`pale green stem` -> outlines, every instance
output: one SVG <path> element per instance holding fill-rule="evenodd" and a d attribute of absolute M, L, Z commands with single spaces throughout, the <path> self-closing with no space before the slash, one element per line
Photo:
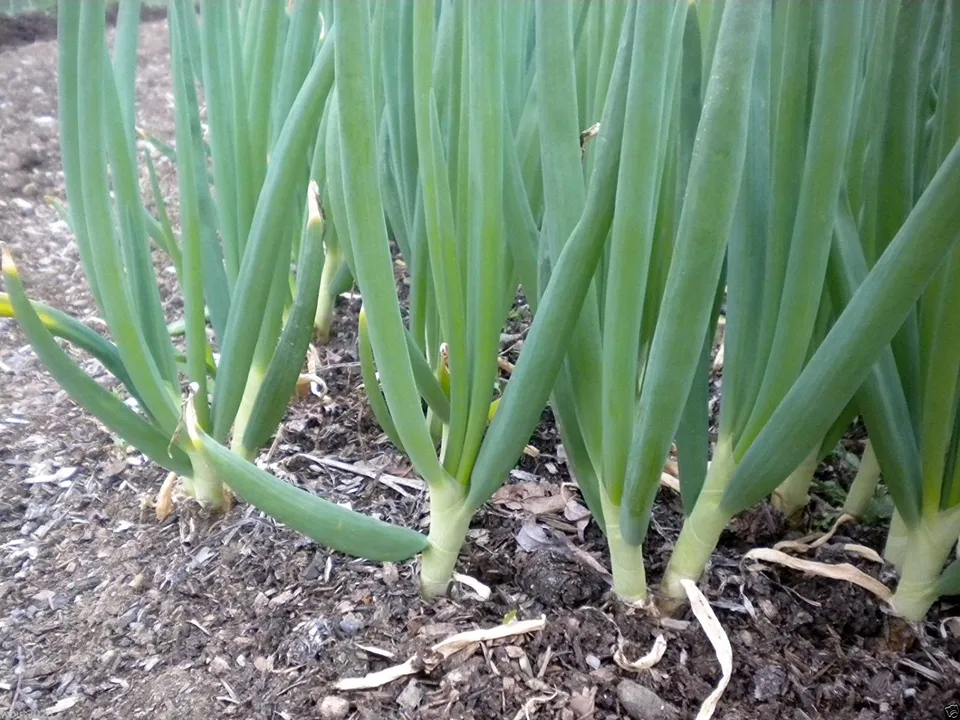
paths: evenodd
<path fill-rule="evenodd" d="M 849 490 L 843 508 L 843 512 L 858 518 L 864 517 L 875 494 L 880 477 L 880 468 L 871 442 L 867 439 L 859 470 Z"/>
<path fill-rule="evenodd" d="M 731 518 L 720 506 L 722 496 L 736 467 L 729 441 L 721 441 L 717 446 L 712 462 L 692 513 L 685 520 L 662 581 L 662 590 L 667 598 L 679 602 L 687 597 L 680 580 L 688 579 L 695 582 L 699 580 L 719 540 L 721 534 Z"/>
<path fill-rule="evenodd" d="M 620 531 L 620 507 L 614 504 L 607 494 L 604 484 L 600 482 L 600 496 L 605 522 L 605 534 L 610 555 L 614 594 L 627 604 L 640 604 L 646 601 L 648 595 L 642 546 L 632 546 L 625 541 Z"/>
<path fill-rule="evenodd" d="M 429 548 L 423 553 L 421 561 L 421 594 L 428 599 L 439 597 L 445 594 L 453 575 L 460 550 L 466 538 L 472 514 L 464 502 L 466 495 L 461 486 L 451 479 L 429 486 L 430 503 L 430 525 L 428 538 L 430 542 Z"/>
<path fill-rule="evenodd" d="M 437 445 L 442 447 L 445 435 L 445 426 L 435 413 L 428 409 L 427 416 L 428 426 L 432 437 Z"/>
<path fill-rule="evenodd" d="M 342 253 L 339 248 L 327 247 L 321 279 L 317 306 L 314 321 L 315 335 L 319 342 L 325 344 L 329 339 L 334 313 L 336 296 L 333 292 L 333 285 L 338 271 L 342 263 Z"/>
<path fill-rule="evenodd" d="M 243 396 L 235 417 L 230 448 L 234 453 L 251 462 L 256 454 L 258 448 L 246 448 L 243 439 L 253 411 L 259 391 L 262 385 L 265 375 L 264 369 L 255 362 L 251 367 L 245 387 Z"/>
<path fill-rule="evenodd" d="M 199 452 L 194 451 L 184 448 L 191 461 L 194 473 L 189 477 L 181 477 L 184 488 L 187 494 L 199 502 L 219 508 L 224 505 L 227 497 L 223 483 L 216 471 L 207 464 Z"/>
<path fill-rule="evenodd" d="M 820 448 L 819 444 L 771 495 L 771 503 L 774 507 L 782 511 L 787 517 L 791 517 L 803 510 L 809 502 L 809 490 L 813 481 L 818 462 Z"/>
<path fill-rule="evenodd" d="M 901 570 L 906 551 L 908 530 L 899 512 L 895 510 L 892 515 L 887 538 L 884 550 L 884 559 L 891 564 L 899 571 Z"/>
<path fill-rule="evenodd" d="M 914 622 L 921 621 L 937 598 L 936 586 L 953 545 L 953 533 L 939 519 L 923 521 L 907 534 L 901 577 L 891 603 L 898 614 L 908 620 Z"/>

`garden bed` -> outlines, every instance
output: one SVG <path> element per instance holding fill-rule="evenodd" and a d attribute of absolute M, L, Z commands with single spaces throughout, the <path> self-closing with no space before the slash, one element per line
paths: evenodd
<path fill-rule="evenodd" d="M 601 533 L 582 518 L 549 410 L 531 443 L 540 455 L 524 458 L 512 481 L 476 519 L 458 570 L 492 588 L 485 602 L 460 584 L 450 598 L 428 605 L 418 598 L 414 563 L 382 566 L 327 552 L 244 505 L 216 517 L 185 501 L 162 523 L 150 508 L 165 472 L 122 447 L 66 397 L 40 365 L 12 320 L 0 325 L 0 708 L 8 717 L 121 718 L 577 718 L 639 717 L 637 682 L 691 718 L 721 676 L 713 649 L 691 612 L 664 622 L 611 600 L 605 578 L 574 547 L 603 565 L 606 561 Z M 824 502 L 816 501 L 804 527 L 791 528 L 766 505 L 737 520 L 725 535 L 702 586 L 733 645 L 733 676 L 714 717 L 724 720 L 766 719 L 921 720 L 945 716 L 945 707 L 960 702 L 960 629 L 944 620 L 960 613 L 957 603 L 940 602 L 921 626 L 908 626 L 886 614 L 872 595 L 858 587 L 743 563 L 744 552 L 829 523 Z M 56 126 L 56 42 L 49 37 L 49 21 L 0 20 L 0 241 L 10 244 L 30 296 L 83 318 L 100 331 L 69 232 L 43 198 L 64 196 Z M 318 372 L 328 387 L 294 402 L 265 460 L 279 476 L 355 508 L 411 527 L 425 523 L 425 499 L 408 483 L 376 480 L 377 471 L 410 480 L 409 467 L 384 438 L 364 400 L 355 348 L 356 300 L 340 299 L 331 343 L 318 349 Z M 499 625 L 506 616 L 546 620 L 543 631 L 466 649 L 434 667 L 372 690 L 338 692 L 334 683 L 403 662 L 457 631 Z M 139 123 L 163 139 L 173 139 L 166 22 L 144 24 L 138 83 Z M 658 499 L 647 550 L 649 578 L 656 584 L 681 525 L 680 500 L 667 488 Z M 847 525 L 816 559 L 853 563 L 890 585 L 893 574 L 833 549 L 845 541 L 881 548 L 882 532 Z M 661 633 L 667 642 L 663 659 L 649 672 L 625 671 L 614 660 L 618 648 L 630 660 L 645 654 Z M 825 482 L 848 482 L 851 470 L 838 458 Z M 166 298 L 170 320 L 179 310 L 177 297 Z"/>

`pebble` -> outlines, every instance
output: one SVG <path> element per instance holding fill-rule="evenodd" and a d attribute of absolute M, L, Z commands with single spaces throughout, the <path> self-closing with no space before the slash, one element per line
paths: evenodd
<path fill-rule="evenodd" d="M 423 698 L 423 693 L 420 689 L 416 680 L 412 678 L 397 698 L 396 702 L 403 708 L 410 712 L 412 712 L 418 708 Z"/>
<path fill-rule="evenodd" d="M 358 615 L 351 613 L 347 613 L 339 622 L 340 629 L 348 635 L 355 635 L 363 626 L 363 620 Z"/>
<path fill-rule="evenodd" d="M 26 214 L 33 213 L 34 205 L 28 201 L 18 197 L 13 198 L 13 203 L 22 211 Z"/>
<path fill-rule="evenodd" d="M 350 702 L 345 698 L 338 696 L 326 696 L 320 703 L 319 709 L 322 720 L 341 720 L 347 717 L 350 710 Z"/>
<path fill-rule="evenodd" d="M 213 675 L 218 676 L 222 675 L 228 671 L 229 671 L 230 667 L 229 661 L 225 658 L 221 656 L 216 656 L 210 661 L 209 670 Z"/>
<path fill-rule="evenodd" d="M 617 687 L 617 696 L 622 706 L 629 716 L 635 720 L 679 720 L 680 714 L 678 708 L 662 699 L 653 691 L 639 684 L 629 680 L 622 680 Z"/>
<path fill-rule="evenodd" d="M 754 677 L 754 698 L 761 702 L 768 702 L 780 697 L 784 693 L 787 688 L 788 681 L 786 672 L 779 665 L 771 664 L 759 670 Z"/>

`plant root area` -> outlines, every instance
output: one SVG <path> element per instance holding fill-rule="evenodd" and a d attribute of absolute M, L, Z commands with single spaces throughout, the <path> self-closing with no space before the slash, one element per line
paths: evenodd
<path fill-rule="evenodd" d="M 293 719 L 298 718 L 558 718 L 572 720 L 619 718 L 693 718 L 722 675 L 712 646 L 690 610 L 663 620 L 611 598 L 603 540 L 572 483 L 552 416 L 548 410 L 530 444 L 539 452 L 524 457 L 508 483 L 476 517 L 457 570 L 491 588 L 485 601 L 468 585 L 457 583 L 448 598 L 425 604 L 418 595 L 416 562 L 379 565 L 328 552 L 244 505 L 216 516 L 183 499 L 162 523 L 151 506 L 166 473 L 114 439 L 65 395 L 39 364 L 14 321 L 1 320 L 0 340 L 0 713 L 9 718 Z M 745 551 L 829 526 L 833 510 L 821 491 L 802 520 L 791 525 L 765 505 L 734 521 L 700 585 L 729 637 L 733 653 L 733 674 L 714 715 L 721 720 L 932 720 L 960 701 L 960 607 L 956 599 L 938 602 L 924 623 L 910 626 L 889 615 L 875 597 L 855 586 L 743 561 Z M 10 245 L 29 293 L 106 331 L 87 292 L 71 235 L 44 197 L 65 197 L 57 140 L 56 45 L 46 32 L 32 39 L 0 18 L 0 38 L 17 37 L 0 47 L 0 239 Z M 399 524 L 426 529 L 426 501 L 409 466 L 384 437 L 364 401 L 355 346 L 356 298 L 340 298 L 331 341 L 317 348 L 314 372 L 326 383 L 293 402 L 277 437 L 259 459 L 275 473 L 317 494 Z M 166 22 L 144 24 L 138 82 L 138 124 L 168 142 L 173 136 Z M 648 579 L 656 587 L 683 520 L 678 496 L 664 487 L 658 499 L 647 547 Z M 469 646 L 441 661 L 430 660 L 429 647 L 457 632 L 500 625 L 508 617 L 546 620 L 542 631 Z M 867 525 L 845 525 L 831 542 L 805 558 L 852 563 L 891 586 L 891 570 L 838 549 L 846 542 L 882 549 L 883 533 Z M 376 688 L 340 691 L 335 684 L 412 659 L 415 672 Z M 855 470 L 838 455 L 819 473 L 818 489 L 847 485 Z M 169 320 L 181 312 L 168 262 L 156 254 Z M 642 672 L 620 666 L 647 653 L 659 634 L 667 641 L 660 663 Z M 505 340 L 505 356 L 515 361 L 526 321 L 521 307 Z M 175 173 L 167 160 L 157 160 L 176 223 Z M 87 372 L 110 385 L 102 366 L 78 355 Z"/>

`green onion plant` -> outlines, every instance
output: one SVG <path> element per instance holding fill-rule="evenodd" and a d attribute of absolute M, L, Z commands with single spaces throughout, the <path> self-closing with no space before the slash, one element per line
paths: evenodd
<path fill-rule="evenodd" d="M 182 383 L 196 384 L 196 417 L 201 428 L 242 458 L 252 458 L 279 423 L 300 371 L 310 337 L 323 278 L 331 274 L 324 263 L 324 224 L 317 189 L 310 190 L 310 155 L 334 78 L 333 29 L 324 28 L 320 2 L 300 1 L 289 11 L 283 2 L 201 3 L 199 15 L 186 0 L 171 0 L 168 9 L 176 136 L 175 146 L 154 145 L 176 162 L 179 196 L 179 232 L 173 228 L 150 152 L 139 153 L 135 91 L 140 2 L 123 0 L 112 55 L 106 41 L 104 2 L 58 4 L 60 133 L 68 204 L 64 211 L 76 238 L 85 277 L 111 337 L 108 341 L 64 314 L 28 300 L 8 252 L 3 267 L 8 294 L 3 298 L 4 314 L 15 316 L 43 362 L 74 399 L 112 430 L 157 462 L 181 476 L 190 495 L 214 505 L 224 504 L 223 475 L 206 462 L 182 426 Z M 131 410 L 69 361 L 50 335 L 60 336 L 93 354 L 123 384 L 137 405 Z M 164 312 L 154 253 L 160 251 L 174 267 L 183 304 L 182 343 L 175 345 Z M 147 198 L 141 191 L 141 176 L 149 177 Z"/>
<path fill-rule="evenodd" d="M 5 248 L 0 315 L 16 317 L 41 360 L 75 400 L 151 459 L 179 474 L 195 497 L 220 506 L 224 485 L 287 525 L 334 549 L 375 560 L 404 560 L 422 553 L 421 589 L 428 598 L 446 591 L 474 514 L 506 480 L 549 401 L 577 482 L 608 542 L 616 595 L 630 603 L 650 600 L 642 551 L 664 463 L 676 445 L 685 520 L 661 584 L 668 608 L 683 600 L 683 580 L 699 578 L 731 517 L 767 498 L 790 516 L 805 508 L 815 470 L 859 415 L 870 438 L 844 510 L 861 517 L 881 478 L 895 506 L 886 553 L 902 574 L 892 605 L 906 619 L 921 619 L 939 595 L 960 592 L 960 560 L 943 569 L 960 534 L 960 12 L 956 1 L 730 0 L 600 2 L 587 0 L 323 0 L 168 3 L 176 136 L 172 146 L 138 128 L 134 98 L 139 0 L 122 0 L 115 46 L 106 46 L 103 2 L 59 3 L 60 123 L 68 205 L 59 208 L 75 233 L 83 270 L 111 338 L 27 296 Z M 312 334 L 328 337 L 336 298 L 356 281 L 363 303 L 356 336 L 364 388 L 378 423 L 427 483 L 430 506 L 429 535 L 358 514 L 278 479 L 251 462 L 283 417 Z M 534 315 L 510 381 L 499 378 L 500 331 L 520 297 Z M 719 315 L 724 314 L 722 395 L 716 444 L 710 443 L 707 391 Z M 127 404 L 86 375 L 60 348 L 56 336 L 95 356 L 135 401 Z M 166 318 L 155 268 L 156 253 L 175 268 L 184 316 Z M 152 158 L 158 152 L 177 167 L 179 210 L 176 228 Z"/>
<path fill-rule="evenodd" d="M 571 161 L 581 200 L 554 219 L 556 248 L 547 283 L 538 256 L 536 203 L 527 191 L 537 178 L 555 171 L 541 155 L 540 166 L 525 175 L 521 152 L 537 117 L 530 108 L 543 94 L 556 54 L 572 50 L 575 36 L 574 4 L 465 2 L 350 3 L 338 6 L 337 25 L 357 42 L 337 50 L 336 112 L 331 120 L 330 167 L 340 168 L 342 197 L 331 196 L 331 216 L 352 255 L 352 269 L 364 300 L 359 339 L 365 386 L 381 423 L 428 483 L 431 508 L 429 548 L 423 557 L 422 588 L 429 597 L 445 590 L 473 514 L 508 477 L 547 400 L 585 298 L 611 222 L 634 35 L 632 22 L 612 26 L 604 40 L 606 55 L 612 60 L 590 185 L 585 189 L 579 142 L 581 126 L 575 116 L 563 143 L 550 154 Z M 500 333 L 520 283 L 538 310 L 512 378 L 499 398 L 495 397 Z M 409 322 L 404 324 L 387 234 L 388 222 L 410 274 Z M 526 30 L 534 30 L 557 47 L 526 52 Z M 377 74 L 376 57 L 384 64 L 382 88 Z"/>
<path fill-rule="evenodd" d="M 788 2 L 774 8 L 771 38 L 802 37 L 813 43 L 811 75 L 799 81 L 808 88 L 805 95 L 784 80 L 794 66 L 771 54 L 770 161 L 752 169 L 769 173 L 773 180 L 756 183 L 761 191 L 749 194 L 749 173 L 742 190 L 752 212 L 765 208 L 760 232 L 733 235 L 728 256 L 728 298 L 724 377 L 719 437 L 707 477 L 675 548 L 662 585 L 669 598 L 681 598 L 680 579 L 699 577 L 727 521 L 768 494 L 822 450 L 833 426 L 849 423 L 852 402 L 863 417 L 896 507 L 915 507 L 909 498 L 918 456 L 909 422 L 905 392 L 891 383 L 899 365 L 889 344 L 914 314 L 916 301 L 951 253 L 957 238 L 957 129 L 937 131 L 938 149 L 924 152 L 927 171 L 908 206 L 889 228 L 872 268 L 866 269 L 864 235 L 858 236 L 857 224 L 873 226 L 872 214 L 893 211 L 876 198 L 882 172 L 864 178 L 865 156 L 893 151 L 883 140 L 893 119 L 878 121 L 877 102 L 895 74 L 883 38 L 897 38 L 896 26 L 913 12 L 929 12 L 907 3 L 824 3 L 820 6 Z M 767 188 L 778 189 L 778 162 L 796 163 L 802 157 L 803 173 L 783 173 L 793 192 L 767 196 Z M 942 92 L 929 121 L 936 125 L 953 117 Z M 784 93 L 799 93 L 800 110 L 782 116 L 776 112 L 791 100 Z M 939 54 L 948 57 L 955 42 L 942 34 Z M 817 340 L 817 313 L 829 315 L 822 339 Z M 777 123 L 809 120 L 792 134 Z M 919 52 L 919 45 L 913 42 L 896 48 L 907 56 Z M 900 603 L 897 609 L 915 619 L 919 612 Z M 771 354 L 757 354 L 755 328 L 760 330 L 760 347 Z M 771 291 L 777 299 L 773 309 L 764 304 Z M 783 231 L 781 211 L 792 222 Z M 777 210 L 792 197 L 795 207 Z M 864 184 L 852 193 L 853 177 Z M 955 389 L 948 404 L 955 411 Z M 938 574 L 947 555 L 940 553 Z M 911 525 L 920 520 L 911 512 Z"/>

